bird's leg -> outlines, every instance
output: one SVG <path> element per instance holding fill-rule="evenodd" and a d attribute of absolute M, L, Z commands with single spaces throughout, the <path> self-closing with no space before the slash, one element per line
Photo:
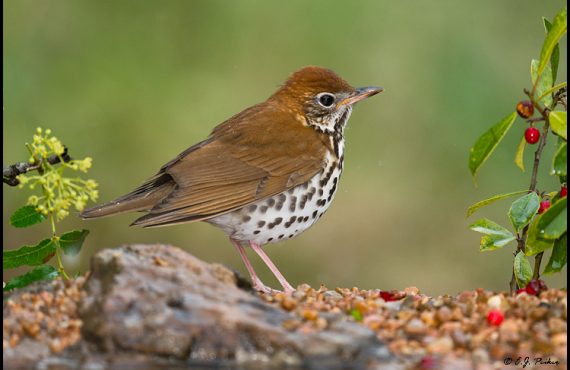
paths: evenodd
<path fill-rule="evenodd" d="M 265 253 L 261 246 L 251 241 L 248 241 L 251 247 L 259 256 L 264 262 L 267 266 L 272 272 L 278 280 L 286 293 L 290 293 L 295 292 L 296 289 L 291 286 L 275 265 Z"/>
<path fill-rule="evenodd" d="M 250 262 L 247 257 L 246 251 L 240 242 L 230 239 L 230 241 L 235 247 L 238 251 L 249 273 L 252 280 L 252 284 L 254 289 L 261 292 L 268 294 L 272 292 L 272 289 L 263 284 L 260 278 L 256 274 Z"/>

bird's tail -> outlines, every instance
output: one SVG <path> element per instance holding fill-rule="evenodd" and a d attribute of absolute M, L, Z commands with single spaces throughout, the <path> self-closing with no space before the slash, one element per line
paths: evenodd
<path fill-rule="evenodd" d="M 144 211 L 148 211 L 155 205 L 170 194 L 174 188 L 175 184 L 171 176 L 165 173 L 159 173 L 131 192 L 114 200 L 82 211 L 80 215 L 83 219 L 87 219 L 103 217 L 129 212 Z"/>

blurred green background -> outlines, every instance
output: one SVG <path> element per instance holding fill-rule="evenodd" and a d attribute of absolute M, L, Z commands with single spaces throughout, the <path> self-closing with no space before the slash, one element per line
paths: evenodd
<path fill-rule="evenodd" d="M 513 163 L 515 149 L 526 126 L 519 120 L 489 162 L 481 169 L 477 189 L 473 184 L 467 166 L 468 149 L 482 132 L 512 111 L 529 83 L 529 60 L 538 57 L 544 36 L 541 15 L 551 19 L 563 5 L 563 1 L 369 1 L 347 2 L 315 1 L 135 1 L 22 1 L 4 1 L 3 164 L 9 164 L 29 158 L 24 146 L 38 126 L 52 129 L 76 158 L 94 157 L 94 165 L 89 175 L 100 183 L 100 201 L 106 201 L 130 191 L 184 149 L 206 137 L 215 125 L 246 107 L 264 100 L 295 70 L 308 64 L 330 67 L 355 86 L 381 85 L 386 92 L 357 106 L 348 128 L 345 170 L 335 202 L 321 221 L 296 239 L 267 247 L 268 253 L 293 284 L 392 289 L 417 286 L 426 294 L 442 294 L 477 288 L 507 290 L 513 246 L 491 253 L 478 252 L 479 235 L 467 229 L 469 224 L 483 215 L 507 226 L 508 201 L 503 201 L 466 219 L 467 206 L 491 195 L 527 188 L 530 175 L 521 173 Z M 208 261 L 218 261 L 248 274 L 223 232 L 203 222 L 156 229 L 128 228 L 135 214 L 86 222 L 70 216 L 57 229 L 87 228 L 91 231 L 79 259 L 66 259 L 69 270 L 87 270 L 89 257 L 98 250 L 130 243 L 163 243 L 179 246 Z M 34 243 L 50 233 L 47 223 L 21 231 L 8 226 L 9 214 L 24 203 L 29 192 L 3 186 L 4 249 Z M 559 185 L 547 175 L 551 150 L 547 151 L 541 170 L 540 190 L 554 191 Z M 279 286 L 260 260 L 252 258 L 264 282 Z M 566 287 L 565 275 L 546 277 L 548 285 Z M 562 57 L 558 80 L 566 80 L 566 57 Z M 566 36 L 561 43 L 561 55 L 566 55 Z M 532 154 L 528 151 L 525 160 L 529 168 Z"/>

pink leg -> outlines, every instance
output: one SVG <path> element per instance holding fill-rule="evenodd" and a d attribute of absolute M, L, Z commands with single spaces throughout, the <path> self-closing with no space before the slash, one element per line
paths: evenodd
<path fill-rule="evenodd" d="M 296 289 L 292 287 L 281 273 L 267 255 L 266 255 L 261 246 L 251 241 L 249 243 L 252 248 L 260 257 L 265 263 L 279 281 L 283 288 L 286 293 L 291 293 L 296 291 Z"/>
<path fill-rule="evenodd" d="M 237 241 L 230 239 L 231 243 L 235 246 L 239 253 L 249 273 L 252 280 L 253 287 L 255 290 L 263 292 L 268 294 L 272 292 L 272 289 L 264 285 L 260 279 L 256 274 L 249 260 L 248 260 L 246 252 L 243 246 Z"/>

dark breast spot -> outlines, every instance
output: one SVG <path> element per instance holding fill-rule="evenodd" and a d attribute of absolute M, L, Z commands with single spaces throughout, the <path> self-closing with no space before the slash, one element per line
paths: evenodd
<path fill-rule="evenodd" d="M 269 207 L 273 207 L 275 204 L 275 199 L 271 198 L 267 200 L 267 204 Z"/>
<path fill-rule="evenodd" d="M 281 210 L 287 198 L 285 194 L 280 194 L 278 197 L 278 198 L 277 202 L 275 206 L 276 210 Z"/>
<path fill-rule="evenodd" d="M 264 205 L 265 206 L 261 206 L 259 210 L 260 210 L 261 213 L 266 213 L 268 209 L 268 207 Z"/>
<path fill-rule="evenodd" d="M 260 230 L 256 230 L 252 233 L 256 235 L 260 233 Z"/>
<path fill-rule="evenodd" d="M 315 219 L 317 217 L 318 211 L 315 210 L 312 215 L 312 218 Z"/>
<path fill-rule="evenodd" d="M 287 229 L 288 228 L 294 223 L 297 218 L 296 216 L 292 216 L 284 225 Z"/>
<path fill-rule="evenodd" d="M 251 205 L 248 207 L 248 211 L 250 212 L 254 212 L 257 209 L 257 205 L 253 204 L 255 205 Z"/>
<path fill-rule="evenodd" d="M 247 222 L 251 220 L 251 217 L 248 215 L 246 215 L 242 217 L 242 221 L 245 222 Z"/>
<path fill-rule="evenodd" d="M 268 224 L 267 226 L 269 229 L 273 229 L 273 228 L 281 223 L 283 219 L 281 217 L 277 217 L 279 218 L 276 218 L 273 222 Z"/>
<path fill-rule="evenodd" d="M 333 173 L 336 166 L 336 165 L 334 162 L 329 168 L 323 179 L 320 182 L 321 187 L 324 187 L 329 181 Z"/>
<path fill-rule="evenodd" d="M 304 209 L 306 203 L 308 199 L 308 195 L 306 193 L 301 199 L 299 205 L 300 209 Z"/>
<path fill-rule="evenodd" d="M 282 235 L 279 235 L 278 239 L 282 239 L 284 236 L 284 234 L 280 234 Z"/>
<path fill-rule="evenodd" d="M 294 212 L 296 208 L 296 204 L 297 198 L 296 196 L 292 196 L 290 199 L 290 203 L 289 210 L 292 212 Z"/>
<path fill-rule="evenodd" d="M 259 221 L 258 223 L 258 227 L 263 227 L 264 226 L 266 222 L 264 221 Z"/>
<path fill-rule="evenodd" d="M 336 176 L 333 181 L 333 186 L 331 188 L 329 192 L 328 201 L 330 201 L 336 190 L 338 179 Z"/>
<path fill-rule="evenodd" d="M 312 200 L 313 197 L 316 191 L 316 188 L 315 187 L 311 187 L 311 189 L 310 189 L 308 194 L 307 194 L 309 201 Z"/>

